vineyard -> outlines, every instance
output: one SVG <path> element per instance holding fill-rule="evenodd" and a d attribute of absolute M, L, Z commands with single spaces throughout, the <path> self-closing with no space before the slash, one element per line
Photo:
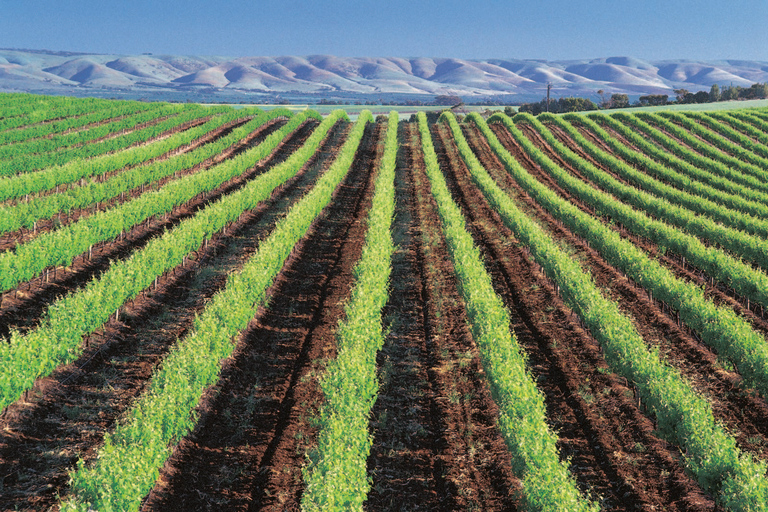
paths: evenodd
<path fill-rule="evenodd" d="M 315 112 L 2 94 L 0 103 L 0 510 L 119 511 L 203 510 L 768 511 L 768 110 L 752 109 L 705 112 L 628 112 L 552 115 L 415 115 L 409 121 L 364 112 L 353 122 L 341 109 L 323 117 Z"/>

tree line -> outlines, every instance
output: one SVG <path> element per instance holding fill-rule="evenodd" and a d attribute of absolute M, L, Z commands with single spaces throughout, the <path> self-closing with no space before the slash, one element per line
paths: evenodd
<path fill-rule="evenodd" d="M 748 87 L 730 85 L 722 88 L 717 84 L 713 84 L 709 92 L 705 91 L 691 92 L 683 88 L 674 90 L 675 99 L 671 100 L 668 94 L 653 94 L 641 96 L 632 104 L 627 94 L 615 93 L 609 96 L 602 90 L 596 91 L 601 100 L 597 103 L 587 98 L 575 97 L 563 97 L 556 99 L 543 99 L 538 102 L 520 104 L 518 112 L 527 112 L 533 115 L 537 115 L 544 112 L 561 113 L 607 109 L 625 108 L 632 106 L 652 106 L 678 104 L 703 103 L 737 100 L 760 99 L 768 98 L 768 82 L 766 83 L 756 83 Z"/>

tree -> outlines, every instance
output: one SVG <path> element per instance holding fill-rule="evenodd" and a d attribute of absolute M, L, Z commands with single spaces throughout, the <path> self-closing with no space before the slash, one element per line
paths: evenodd
<path fill-rule="evenodd" d="M 732 86 L 724 87 L 721 93 L 721 100 L 724 101 L 735 100 L 739 98 L 741 89 L 743 89 L 739 86 L 735 86 L 731 85 Z"/>
<path fill-rule="evenodd" d="M 669 96 L 665 94 L 656 94 L 654 95 L 647 95 L 639 97 L 639 104 L 642 106 L 652 106 L 667 105 Z"/>
<path fill-rule="evenodd" d="M 557 100 L 550 100 L 549 112 L 558 113 L 592 110 L 598 110 L 597 104 L 586 98 L 574 97 L 564 97 Z M 543 112 L 547 111 L 547 100 L 546 98 L 537 103 L 528 103 L 520 105 L 518 111 L 529 113 L 533 115 L 537 115 Z"/>
<path fill-rule="evenodd" d="M 708 103 L 710 100 L 710 94 L 705 91 L 697 91 L 693 96 L 693 102 L 698 103 Z"/>
<path fill-rule="evenodd" d="M 686 98 L 691 94 L 687 89 L 681 88 L 679 89 L 675 89 L 674 92 L 676 94 L 678 103 L 686 103 Z"/>
<path fill-rule="evenodd" d="M 606 98 L 605 91 L 601 89 L 597 91 L 597 93 L 600 98 L 600 102 L 599 104 L 600 108 L 609 108 L 609 100 Z"/>
<path fill-rule="evenodd" d="M 546 107 L 546 98 L 540 102 L 532 103 L 525 103 L 520 105 L 517 112 L 526 112 L 531 114 L 535 116 L 540 114 L 545 111 Z"/>
<path fill-rule="evenodd" d="M 627 94 L 618 94 L 616 93 L 611 95 L 610 104 L 611 108 L 625 108 L 630 106 L 629 98 Z"/>
<path fill-rule="evenodd" d="M 454 95 L 439 95 L 435 97 L 435 105 L 453 106 L 462 103 L 461 97 Z"/>
<path fill-rule="evenodd" d="M 720 90 L 718 84 L 713 84 L 710 90 L 709 95 L 709 101 L 712 102 L 716 102 L 721 100 L 721 95 Z"/>
<path fill-rule="evenodd" d="M 593 110 L 597 110 L 597 105 L 587 98 L 573 97 L 569 97 L 565 98 L 561 98 L 556 102 L 557 112 L 572 112 Z"/>
<path fill-rule="evenodd" d="M 751 87 L 740 90 L 739 99 L 763 99 L 768 97 L 768 83 L 764 84 L 758 83 L 754 83 Z"/>

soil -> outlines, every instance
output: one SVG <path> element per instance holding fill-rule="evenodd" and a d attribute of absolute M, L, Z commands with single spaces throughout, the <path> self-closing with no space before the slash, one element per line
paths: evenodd
<path fill-rule="evenodd" d="M 277 120 L 273 120 L 253 132 L 246 138 L 217 155 L 190 168 L 179 171 L 173 175 L 126 192 L 115 198 L 82 208 L 76 208 L 60 213 L 49 219 L 40 219 L 33 229 L 21 228 L 15 231 L 0 234 L 0 251 L 13 250 L 17 245 L 31 241 L 43 233 L 54 230 L 86 217 L 98 211 L 102 211 L 133 199 L 145 191 L 159 188 L 167 182 L 212 166 L 238 154 L 252 145 L 256 141 L 262 141 L 283 123 Z M 239 120 L 221 127 L 188 144 L 170 151 L 144 163 L 149 164 L 168 159 L 186 153 L 224 137 L 238 126 L 244 124 L 248 120 Z M 18 202 L 26 201 L 30 198 L 42 197 L 80 186 L 91 181 L 82 179 L 68 185 L 64 185 L 15 201 L 7 201 L 5 205 L 12 206 Z M 101 183 L 136 166 L 128 166 L 94 177 L 93 181 Z"/>
<path fill-rule="evenodd" d="M 94 456 L 105 432 L 112 429 L 116 421 L 143 389 L 153 370 L 176 340 L 190 328 L 195 316 L 225 283 L 227 275 L 238 268 L 258 244 L 317 174 L 305 171 L 274 193 L 272 198 L 255 210 L 246 213 L 235 223 L 195 254 L 188 264 L 165 274 L 154 287 L 145 291 L 125 309 L 118 320 L 113 317 L 102 330 L 83 340 L 88 348 L 76 363 L 59 368 L 51 377 L 39 380 L 29 402 L 24 398 L 6 409 L 0 422 L 0 480 L 3 490 L 0 500 L 0 509 L 42 510 L 55 505 L 58 495 L 66 492 L 67 472 L 79 457 L 87 461 Z M 210 201 L 235 189 L 249 179 L 288 157 L 310 133 L 312 123 L 292 136 L 267 159 L 248 172 L 246 177 L 227 184 L 207 197 Z M 321 149 L 331 154 L 339 149 L 345 130 L 337 125 Z M 196 208 L 191 204 L 175 213 L 181 216 L 191 216 Z M 118 249 L 130 251 L 130 236 L 125 248 Z M 162 225 L 174 225 L 171 218 Z"/>
<path fill-rule="evenodd" d="M 768 454 L 767 421 L 768 409 L 764 400 L 744 388 L 737 373 L 724 369 L 714 352 L 703 344 L 682 324 L 673 311 L 657 301 L 650 300 L 646 292 L 609 265 L 585 244 L 574 237 L 570 244 L 578 250 L 579 259 L 586 264 L 599 286 L 610 293 L 624 311 L 632 317 L 639 332 L 649 344 L 657 346 L 665 359 L 679 370 L 712 405 L 716 418 L 725 424 L 740 444 L 741 448 L 764 460 Z M 591 211 L 589 206 L 582 203 L 549 180 L 548 176 L 529 161 L 528 170 L 539 179 L 585 211 Z M 493 127 L 508 148 L 518 151 L 514 141 L 501 127 Z M 532 141 L 551 156 L 556 156 L 543 140 L 530 131 L 526 131 Z M 666 257 L 656 255 L 663 264 L 667 264 L 676 272 L 683 272 L 681 265 L 676 265 Z M 549 222 L 551 231 L 561 240 L 562 235 L 557 233 L 566 231 L 555 223 Z M 658 250 L 646 242 L 632 240 L 653 254 Z M 578 171 L 560 161 L 564 168 L 577 175 Z M 621 234 L 626 238 L 631 238 L 625 233 Z"/>
<path fill-rule="evenodd" d="M 393 259 L 390 300 L 385 310 L 385 318 L 390 330 L 378 359 L 381 390 L 373 410 L 372 429 L 375 434 L 368 465 L 373 481 L 365 508 L 370 511 L 389 510 L 516 510 L 521 483 L 511 474 L 511 458 L 496 425 L 498 410 L 490 397 L 476 347 L 469 332 L 462 299 L 458 294 L 454 272 L 443 237 L 441 224 L 425 173 L 418 132 L 413 123 L 401 127 L 401 147 L 396 174 L 397 213 L 394 235 L 398 250 Z"/>
<path fill-rule="evenodd" d="M 39 276 L 21 284 L 15 289 L 0 295 L 0 336 L 7 337 L 11 329 L 24 332 L 37 325 L 43 312 L 50 302 L 85 285 L 95 276 L 107 269 L 112 261 L 125 259 L 137 249 L 141 248 L 153 237 L 172 227 L 223 195 L 242 187 L 247 181 L 288 156 L 293 149 L 308 137 L 315 123 L 306 123 L 286 139 L 269 158 L 241 175 L 230 180 L 209 193 L 199 195 L 187 203 L 176 208 L 171 212 L 148 219 L 128 231 L 121 237 L 94 245 L 92 251 L 76 257 L 69 266 L 48 269 Z M 124 202 L 142 195 L 142 189 L 135 189 L 123 199 L 118 198 L 114 201 L 100 204 L 99 209 L 106 209 L 117 201 Z M 255 144 L 266 136 L 270 129 L 266 127 L 259 136 L 248 141 L 247 145 Z M 72 220 L 91 214 L 82 209 Z M 209 166 L 214 162 L 202 163 L 199 169 Z M 184 173 L 192 173 L 191 168 Z M 227 157 L 233 158 L 234 152 Z M 173 178 L 169 177 L 163 183 Z"/>
<path fill-rule="evenodd" d="M 324 399 L 318 383 L 327 361 L 336 355 L 335 333 L 354 282 L 353 268 L 361 253 L 377 168 L 383 149 L 384 123 L 368 126 L 350 171 L 327 207 L 298 246 L 268 293 L 270 298 L 239 337 L 234 355 L 223 362 L 221 380 L 202 398 L 197 428 L 177 444 L 154 489 L 144 500 L 142 510 L 299 510 L 307 454 L 316 444 L 318 411 Z M 510 454 L 496 424 L 499 412 L 490 395 L 478 351 L 471 334 L 424 165 L 418 129 L 414 123 L 400 123 L 396 177 L 396 212 L 390 298 L 382 314 L 387 334 L 377 361 L 381 388 L 369 421 L 373 444 L 367 464 L 372 485 L 365 510 L 523 510 L 521 481 L 512 473 Z M 599 346 L 536 263 L 475 186 L 446 125 L 433 125 L 431 131 L 441 168 L 499 294 L 510 311 L 511 329 L 527 355 L 530 371 L 545 399 L 550 425 L 580 489 L 608 510 L 720 511 L 686 471 L 680 448 L 659 437 L 631 383 L 611 372 Z M 196 317 L 291 208 L 328 168 L 349 134 L 349 123 L 339 123 L 298 175 L 192 255 L 186 263 L 167 273 L 84 341 L 85 351 L 77 362 L 58 369 L 0 415 L 0 510 L 55 510 L 58 497 L 66 495 L 68 474 L 78 459 L 92 462 L 104 438 L 141 392 L 173 344 L 187 333 Z M 695 336 L 666 305 L 654 300 L 531 199 L 508 174 L 475 126 L 463 127 L 472 150 L 497 182 L 590 272 L 598 286 L 633 320 L 636 330 L 709 399 L 716 416 L 737 439 L 741 448 L 762 460 L 768 460 L 768 403 L 744 387 L 738 374 Z M 283 160 L 305 141 L 316 124 L 313 120 L 298 128 L 268 159 L 214 191 L 132 229 L 124 237 L 101 244 L 66 268 L 58 268 L 1 296 L 0 334 L 33 328 L 54 298 L 75 290 L 158 235 Z M 616 230 L 683 278 L 699 284 L 714 301 L 732 306 L 766 334 L 768 325 L 757 309 L 680 259 L 616 226 Z M 590 215 L 594 210 L 554 182 L 518 145 L 501 125 L 491 125 L 503 145 L 539 180 Z M 581 178 L 580 170 L 566 164 L 531 127 L 520 125 L 527 137 L 566 170 Z M 279 120 L 217 160 L 232 157 L 279 127 Z M 559 139 L 583 156 L 583 152 L 563 131 L 553 130 Z M 234 123 L 195 143 L 204 144 L 234 128 Z M 6 238 L 11 247 L 29 234 L 20 232 Z M 90 214 L 88 209 L 73 214 L 73 220 Z"/>
<path fill-rule="evenodd" d="M 609 371 L 598 343 L 580 324 L 578 318 L 561 300 L 553 286 L 524 248 L 518 246 L 514 237 L 490 209 L 472 183 L 454 148 L 449 158 L 455 168 L 456 184 L 460 184 L 463 207 L 467 212 L 478 211 L 470 216 L 473 224 L 484 230 L 475 235 L 477 243 L 487 251 L 486 262 L 501 267 L 494 271 L 494 284 L 499 294 L 506 299 L 513 316 L 520 319 L 514 326 L 519 342 L 525 347 L 534 377 L 545 396 L 552 428 L 559 434 L 561 455 L 571 458 L 571 470 L 584 491 L 599 497 L 604 507 L 616 510 L 714 510 L 714 503 L 683 470 L 677 449 L 655 435 L 653 421 L 644 415 L 630 383 Z M 534 202 L 510 177 L 475 128 L 470 128 L 468 140 L 486 168 L 499 183 L 513 195 L 528 213 L 548 227 L 558 241 L 578 247 L 576 237 L 563 228 Z M 525 163 L 529 172 L 539 172 L 528 159 Z M 621 277 L 608 274 L 603 286 Z M 508 148 L 511 138 L 497 133 Z"/>
<path fill-rule="evenodd" d="M 660 261 L 676 275 L 684 280 L 691 281 L 704 288 L 707 296 L 717 304 L 730 307 L 752 324 L 753 328 L 768 335 L 768 323 L 764 309 L 760 305 L 750 301 L 736 293 L 733 289 L 715 281 L 703 271 L 693 266 L 681 256 L 670 252 L 662 252 L 653 244 L 644 239 L 634 236 L 622 229 L 622 236 L 632 239 L 633 243 L 643 248 L 652 256 Z M 609 168 L 591 159 L 581 147 L 564 132 L 554 125 L 547 126 L 558 139 L 581 157 L 623 183 L 628 183 Z M 601 141 L 591 132 L 582 127 L 581 133 L 602 149 L 617 158 L 623 160 Z M 531 139 L 552 154 L 548 147 L 530 127 L 520 126 Z M 575 175 L 583 178 L 580 172 L 555 157 L 559 161 Z"/>
<path fill-rule="evenodd" d="M 316 417 L 323 398 L 317 379 L 322 374 L 324 361 L 335 356 L 335 332 L 353 283 L 353 268 L 361 253 L 365 235 L 367 213 L 373 193 L 373 177 L 383 132 L 381 124 L 368 126 L 349 173 L 336 192 L 334 199 L 297 247 L 269 293 L 268 307 L 262 308 L 240 338 L 235 353 L 224 365 L 219 384 L 207 394 L 200 408 L 200 420 L 195 431 L 180 442 L 161 474 L 160 480 L 146 501 L 145 510 L 298 510 L 303 488 L 302 473 L 307 451 L 315 444 L 317 434 Z M 318 165 L 326 166 L 331 164 L 330 157 Z"/>

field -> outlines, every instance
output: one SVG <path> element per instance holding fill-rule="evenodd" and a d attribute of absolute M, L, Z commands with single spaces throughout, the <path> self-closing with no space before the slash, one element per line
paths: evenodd
<path fill-rule="evenodd" d="M 419 106 L 397 105 L 320 105 L 298 104 L 292 105 L 260 104 L 256 107 L 266 110 L 278 108 L 286 108 L 293 112 L 298 112 L 311 109 L 322 115 L 327 115 L 336 110 L 341 109 L 345 111 L 351 120 L 355 120 L 364 111 L 370 111 L 374 116 L 381 115 L 387 115 L 393 111 L 398 112 L 400 120 L 407 120 L 413 115 L 420 111 L 431 112 L 440 112 L 449 107 L 443 106 Z M 495 111 L 499 110 L 503 111 L 504 107 L 496 106 L 485 106 L 468 105 L 460 107 L 459 112 L 463 113 L 476 112 Z M 235 108 L 252 107 L 255 105 L 235 104 L 231 104 Z"/>
<path fill-rule="evenodd" d="M 768 318 L 768 109 L 734 109 L 715 112 L 649 111 L 506 117 L 444 113 L 436 123 L 361 112 L 352 121 L 345 113 L 130 102 L 11 94 L 0 95 L 0 471 L 0 510 L 473 510 L 768 511 Z"/>
<path fill-rule="evenodd" d="M 712 111 L 741 109 L 748 109 L 752 108 L 757 109 L 763 108 L 768 106 L 768 100 L 762 99 L 756 100 L 724 101 L 711 103 L 677 104 L 648 107 L 631 107 L 619 110 L 626 112 L 633 112 L 638 111 L 642 112 L 677 111 Z"/>

